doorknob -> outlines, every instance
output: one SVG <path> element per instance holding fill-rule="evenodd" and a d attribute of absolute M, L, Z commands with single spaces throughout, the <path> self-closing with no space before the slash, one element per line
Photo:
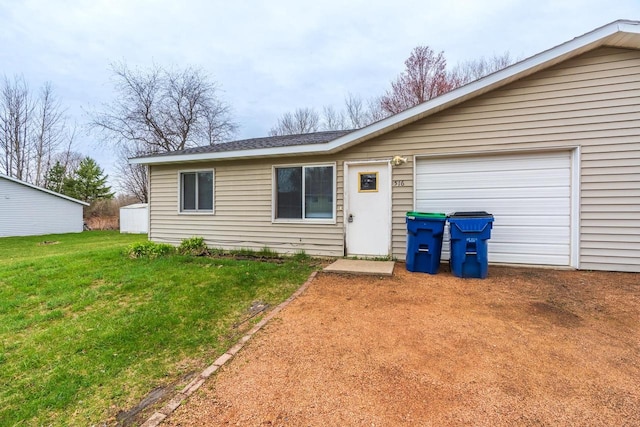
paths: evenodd
<path fill-rule="evenodd" d="M 348 218 L 348 222 L 351 223 L 353 222 L 353 215 L 351 214 L 349 214 Z"/>

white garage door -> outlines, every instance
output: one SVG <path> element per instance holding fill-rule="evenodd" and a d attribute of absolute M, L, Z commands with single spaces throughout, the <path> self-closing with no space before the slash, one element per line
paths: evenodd
<path fill-rule="evenodd" d="M 556 265 L 570 266 L 571 218 L 571 152 L 554 152 L 546 153 L 418 159 L 416 167 L 416 210 L 426 212 L 485 211 L 493 214 L 495 218 L 491 239 L 489 243 L 489 262 L 506 263 Z M 449 259 L 448 231 L 443 248 L 443 259 Z"/>

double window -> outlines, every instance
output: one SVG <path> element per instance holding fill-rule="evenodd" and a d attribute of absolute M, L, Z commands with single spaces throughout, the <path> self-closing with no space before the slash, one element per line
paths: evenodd
<path fill-rule="evenodd" d="M 208 171 L 184 172 L 180 173 L 180 212 L 202 212 L 213 213 L 214 178 L 212 169 Z"/>
<path fill-rule="evenodd" d="M 276 199 L 274 213 L 275 219 L 296 220 L 335 220 L 335 165 L 314 165 L 312 166 L 298 166 L 276 167 L 274 179 Z"/>

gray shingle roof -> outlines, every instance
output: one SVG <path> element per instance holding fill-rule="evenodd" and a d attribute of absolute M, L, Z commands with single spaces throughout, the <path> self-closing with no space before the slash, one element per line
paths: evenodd
<path fill-rule="evenodd" d="M 218 152 L 237 151 L 255 149 L 272 148 L 326 143 L 352 132 L 351 130 L 344 130 L 342 131 L 329 131 L 304 134 L 266 137 L 233 141 L 207 146 L 196 147 L 170 152 L 149 155 L 154 157 L 161 156 L 168 156 L 188 154 L 211 153 Z M 148 156 L 140 156 L 143 158 Z"/>

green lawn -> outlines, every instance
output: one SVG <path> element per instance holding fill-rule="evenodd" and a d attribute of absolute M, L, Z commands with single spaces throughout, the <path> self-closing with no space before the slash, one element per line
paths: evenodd
<path fill-rule="evenodd" d="M 176 255 L 155 259 L 130 259 L 124 255 L 125 248 L 132 243 L 145 240 L 146 236 L 119 234 L 115 232 L 84 232 L 86 233 L 13 238 L 0 238 L 0 425 L 83 425 L 96 424 L 135 404 L 155 386 L 171 383 L 187 373 L 203 369 L 225 351 L 250 325 L 234 328 L 234 324 L 244 317 L 252 302 L 259 300 L 275 305 L 284 300 L 305 281 L 313 267 L 302 262 L 290 260 L 280 263 L 180 256 Z"/>

